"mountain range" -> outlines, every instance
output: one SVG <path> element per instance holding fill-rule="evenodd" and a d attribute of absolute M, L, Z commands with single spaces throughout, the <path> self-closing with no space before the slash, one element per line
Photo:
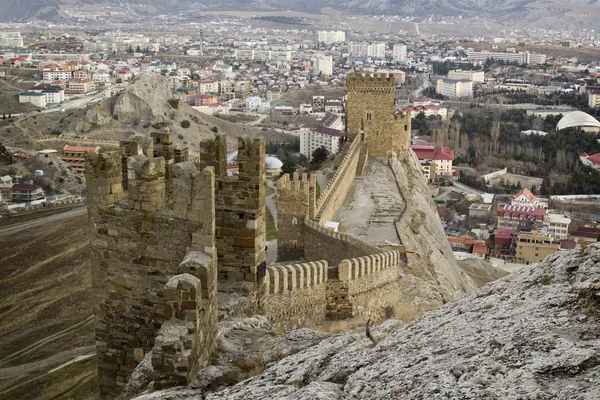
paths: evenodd
<path fill-rule="evenodd" d="M 0 0 L 0 21 L 27 21 L 32 19 L 59 20 L 59 10 L 60 6 L 95 5 L 118 5 L 135 7 L 138 15 L 145 12 L 151 14 L 157 13 L 166 14 L 183 11 L 220 10 L 258 11 L 270 11 L 289 10 L 301 12 L 318 13 L 324 8 L 330 8 L 351 14 L 384 14 L 421 17 L 444 16 L 482 17 L 508 25 L 523 23 L 523 27 L 575 28 L 596 27 L 600 16 L 600 0 L 450 0 L 268 0 L 248 0 L 244 1 L 232 0 L 94 0 Z"/>

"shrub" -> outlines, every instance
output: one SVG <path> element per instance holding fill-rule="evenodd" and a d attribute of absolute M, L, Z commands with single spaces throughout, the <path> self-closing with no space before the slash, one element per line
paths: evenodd
<path fill-rule="evenodd" d="M 180 125 L 181 125 L 182 128 L 186 129 L 190 127 L 191 125 L 189 121 L 187 120 L 183 120 Z"/>
<path fill-rule="evenodd" d="M 212 132 L 217 133 L 218 133 L 218 128 L 217 126 L 213 126 L 211 129 Z"/>
<path fill-rule="evenodd" d="M 181 140 L 185 139 L 184 138 L 184 136 L 180 134 L 179 136 L 178 134 L 178 138 Z"/>
<path fill-rule="evenodd" d="M 177 99 L 170 99 L 167 101 L 170 106 L 175 109 L 178 109 L 179 105 L 179 100 Z"/>

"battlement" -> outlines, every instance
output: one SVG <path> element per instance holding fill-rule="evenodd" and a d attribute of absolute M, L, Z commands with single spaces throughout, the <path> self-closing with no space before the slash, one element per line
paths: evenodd
<path fill-rule="evenodd" d="M 287 174 L 283 175 L 277 182 L 277 190 L 309 191 L 312 188 L 316 188 L 316 175 L 304 173 L 300 174 L 294 171 L 293 175 Z"/>
<path fill-rule="evenodd" d="M 327 281 L 327 271 L 328 265 L 327 261 L 317 261 L 291 265 L 275 265 L 267 267 L 264 288 L 265 293 L 272 294 L 280 293 L 288 291 L 300 290 L 305 288 L 309 288 L 323 284 Z"/>
<path fill-rule="evenodd" d="M 364 90 L 369 91 L 386 91 L 395 90 L 396 86 L 396 78 L 384 73 L 375 73 L 371 74 L 365 73 L 355 73 L 347 75 L 347 91 L 360 91 Z"/>
<path fill-rule="evenodd" d="M 338 267 L 338 276 L 340 281 L 344 281 L 355 280 L 365 276 L 375 274 L 386 269 L 399 266 L 401 262 L 401 253 L 395 250 L 352 259 L 342 260 Z"/>

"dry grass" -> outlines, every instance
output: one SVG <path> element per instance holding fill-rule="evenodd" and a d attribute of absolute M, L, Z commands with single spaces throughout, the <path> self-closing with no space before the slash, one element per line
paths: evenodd
<path fill-rule="evenodd" d="M 413 321 L 422 314 L 415 305 L 408 303 L 410 304 L 402 304 L 396 305 L 392 307 L 392 316 L 406 323 L 409 323 Z"/>

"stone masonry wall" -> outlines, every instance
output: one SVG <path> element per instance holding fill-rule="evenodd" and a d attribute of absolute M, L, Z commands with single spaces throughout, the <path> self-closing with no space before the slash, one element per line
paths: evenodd
<path fill-rule="evenodd" d="M 215 139 L 201 142 L 200 167 L 214 166 L 216 176 L 216 196 L 215 200 L 216 220 L 216 237 L 218 260 L 218 276 L 221 281 L 243 281 L 256 282 L 258 266 L 266 259 L 265 182 L 266 177 L 265 162 L 265 142 L 263 138 L 252 140 L 247 137 L 238 137 L 238 158 L 239 176 L 227 176 L 226 165 L 227 148 L 224 135 L 219 135 Z"/>
<path fill-rule="evenodd" d="M 263 284 L 263 295 L 261 299 L 261 314 L 267 317 L 273 324 L 276 329 L 286 331 L 321 323 L 325 320 L 326 312 L 326 289 L 328 264 L 325 260 L 293 265 L 282 265 L 268 266 Z"/>
<path fill-rule="evenodd" d="M 357 169 L 360 159 L 360 141 L 357 137 L 350 145 L 349 150 L 326 187 L 322 191 L 320 197 L 317 202 L 316 209 L 316 220 L 321 224 L 334 219 L 335 216 L 343 204 L 357 174 Z"/>
<path fill-rule="evenodd" d="M 173 209 L 165 207 L 167 195 L 165 185 L 165 158 L 154 158 L 150 147 L 148 156 L 141 154 L 128 158 L 128 189 L 122 202 L 122 161 L 120 152 L 102 153 L 98 155 L 88 154 L 86 165 L 87 192 L 105 193 L 88 204 L 93 229 L 92 244 L 93 259 L 92 268 L 92 294 L 96 317 L 95 322 L 100 389 L 102 398 L 112 398 L 118 395 L 134 368 L 152 348 L 159 329 L 166 318 L 163 301 L 165 284 L 175 275 L 187 273 L 198 277 L 202 272 L 192 269 L 193 265 L 179 265 L 189 251 L 202 251 L 214 263 L 215 258 L 214 227 L 214 198 L 215 178 L 212 169 L 200 171 L 190 162 L 173 165 L 173 186 L 177 187 L 178 195 L 174 199 Z"/>
<path fill-rule="evenodd" d="M 391 251 L 383 253 L 341 261 L 338 266 L 336 271 L 330 269 L 330 276 L 337 271 L 337 280 L 332 279 L 328 281 L 327 294 L 327 319 L 359 318 L 379 320 L 383 319 L 388 309 L 400 303 L 403 297 L 402 284 L 402 269 L 405 265 L 400 251 Z"/>
<path fill-rule="evenodd" d="M 339 232 L 335 232 L 323 227 L 307 218 L 304 222 L 304 245 L 304 260 L 326 260 L 331 265 L 336 265 L 344 259 L 360 257 L 384 252 L 384 250 L 372 245 Z"/>
<path fill-rule="evenodd" d="M 166 320 L 158 332 L 152 352 L 152 363 L 154 371 L 154 389 L 159 390 L 167 387 L 188 385 L 195 377 L 199 368 L 208 364 L 214 345 L 214 339 L 217 329 L 217 276 L 213 258 L 202 252 L 190 252 L 179 267 L 184 270 L 197 270 L 200 278 L 187 274 L 176 275 L 167 282 L 164 289 L 164 311 Z"/>
<path fill-rule="evenodd" d="M 288 174 L 282 176 L 277 182 L 277 223 L 278 233 L 277 246 L 278 261 L 300 260 L 304 258 L 304 229 L 303 229 L 305 217 L 309 219 L 314 218 L 316 198 L 316 177 L 313 173 L 311 175 L 295 173 L 291 176 Z"/>

